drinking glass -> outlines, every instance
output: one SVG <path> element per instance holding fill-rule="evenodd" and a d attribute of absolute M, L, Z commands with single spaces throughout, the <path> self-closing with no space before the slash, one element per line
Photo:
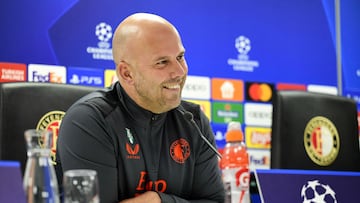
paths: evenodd
<path fill-rule="evenodd" d="M 84 169 L 74 169 L 65 171 L 63 180 L 64 194 L 64 203 L 100 203 L 99 196 L 99 190 L 97 174 L 96 170 Z"/>
<path fill-rule="evenodd" d="M 55 171 L 50 158 L 52 143 L 53 139 L 53 135 L 51 131 L 43 130 L 30 129 L 25 131 L 24 135 L 25 137 L 27 149 L 27 159 L 25 172 L 23 180 L 23 186 L 25 191 L 26 197 L 28 203 L 60 203 L 58 188 L 58 184 Z"/>

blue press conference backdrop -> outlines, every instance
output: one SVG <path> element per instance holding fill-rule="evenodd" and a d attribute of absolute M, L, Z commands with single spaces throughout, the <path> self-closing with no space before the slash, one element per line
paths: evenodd
<path fill-rule="evenodd" d="M 273 0 L 269 1 L 259 0 L 248 1 L 242 0 L 174 1 L 158 0 L 149 2 L 142 0 L 133 1 L 127 0 L 64 0 L 60 1 L 38 0 L 34 1 L 18 0 L 0 2 L 0 23 L 1 27 L 0 50 L 0 60 L 10 62 L 56 64 L 67 66 L 75 66 L 99 68 L 115 68 L 106 50 L 111 49 L 111 45 L 101 44 L 95 33 L 96 26 L 103 22 L 115 29 L 117 24 L 128 15 L 135 12 L 149 12 L 158 14 L 163 16 L 177 26 L 182 35 L 187 52 L 186 56 L 190 67 L 189 74 L 194 75 L 204 75 L 220 77 L 227 77 L 269 82 L 279 81 L 305 84 L 312 83 L 337 86 L 334 14 L 334 1 L 328 0 L 299 0 L 295 1 L 281 0 Z M 248 62 L 245 68 L 235 67 L 240 53 L 235 46 L 235 40 L 240 36 L 245 36 L 252 48 L 246 52 Z M 359 83 L 359 76 L 344 74 L 350 79 L 346 80 L 346 85 L 356 88 Z M 359 56 L 359 48 L 355 52 L 351 51 L 349 56 Z M 350 62 L 349 66 L 356 67 L 358 72 L 359 66 Z M 347 15 L 359 15 L 354 12 L 349 13 L 342 11 Z"/>

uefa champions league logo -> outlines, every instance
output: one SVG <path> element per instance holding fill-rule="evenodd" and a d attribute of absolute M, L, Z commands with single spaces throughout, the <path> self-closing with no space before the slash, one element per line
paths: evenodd
<path fill-rule="evenodd" d="M 251 48 L 251 42 L 249 38 L 245 36 L 241 35 L 235 39 L 235 47 L 237 50 L 239 54 L 237 59 L 233 59 L 229 58 L 228 60 L 228 64 L 232 66 L 234 71 L 240 71 L 253 72 L 256 67 L 259 67 L 259 62 L 254 60 L 249 60 L 249 56 L 248 53 L 250 52 Z"/>
<path fill-rule="evenodd" d="M 304 185 L 303 186 L 301 192 L 301 198 L 302 196 L 303 203 L 337 203 L 337 198 L 336 200 L 335 194 L 336 194 L 329 185 L 326 185 L 322 184 L 317 180 L 311 180 L 313 181 L 309 181 Z"/>
<path fill-rule="evenodd" d="M 238 36 L 240 37 L 236 38 L 235 42 L 235 46 L 238 51 L 240 54 L 241 55 L 247 55 L 250 50 L 251 50 L 251 46 L 250 41 L 247 37 L 243 36 Z"/>
<path fill-rule="evenodd" d="M 91 46 L 87 47 L 86 52 L 92 55 L 93 60 L 113 60 L 113 57 L 111 47 L 111 43 L 109 42 L 112 38 L 113 34 L 113 30 L 111 26 L 108 24 L 104 22 L 99 22 L 95 27 L 95 35 L 99 41 L 97 45 L 99 46 L 97 47 L 93 47 Z"/>
<path fill-rule="evenodd" d="M 109 25 L 103 22 L 102 22 L 98 24 L 95 29 L 95 34 L 99 40 L 98 46 L 102 48 L 108 48 L 110 47 L 110 43 L 108 41 L 112 38 L 113 34 L 112 31 L 112 27 Z"/>

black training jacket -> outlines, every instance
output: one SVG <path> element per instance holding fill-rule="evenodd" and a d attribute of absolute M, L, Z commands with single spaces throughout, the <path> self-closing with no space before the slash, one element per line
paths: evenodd
<path fill-rule="evenodd" d="M 129 98 L 118 82 L 110 88 L 92 93 L 84 97 L 69 108 L 61 123 L 57 144 L 57 169 L 61 168 L 63 172 L 70 169 L 94 169 L 98 173 L 101 203 L 111 203 L 130 198 L 149 190 L 157 191 L 163 202 L 224 202 L 224 192 L 218 162 L 218 157 L 201 138 L 195 127 L 184 117 L 183 112 L 187 111 L 192 113 L 195 121 L 206 138 L 215 146 L 214 137 L 207 118 L 197 105 L 182 100 L 180 106 L 168 112 L 160 114 L 154 114 L 138 106 L 134 101 Z"/>

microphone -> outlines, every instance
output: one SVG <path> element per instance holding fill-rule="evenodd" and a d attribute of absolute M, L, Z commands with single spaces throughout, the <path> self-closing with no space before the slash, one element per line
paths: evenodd
<path fill-rule="evenodd" d="M 198 133 L 205 143 L 209 146 L 212 151 L 216 153 L 216 155 L 220 158 L 222 158 L 222 156 L 217 150 L 208 140 L 202 133 L 198 126 L 194 120 L 193 118 L 193 114 L 191 112 L 179 110 L 181 112 L 185 119 L 189 121 L 196 129 Z"/>

